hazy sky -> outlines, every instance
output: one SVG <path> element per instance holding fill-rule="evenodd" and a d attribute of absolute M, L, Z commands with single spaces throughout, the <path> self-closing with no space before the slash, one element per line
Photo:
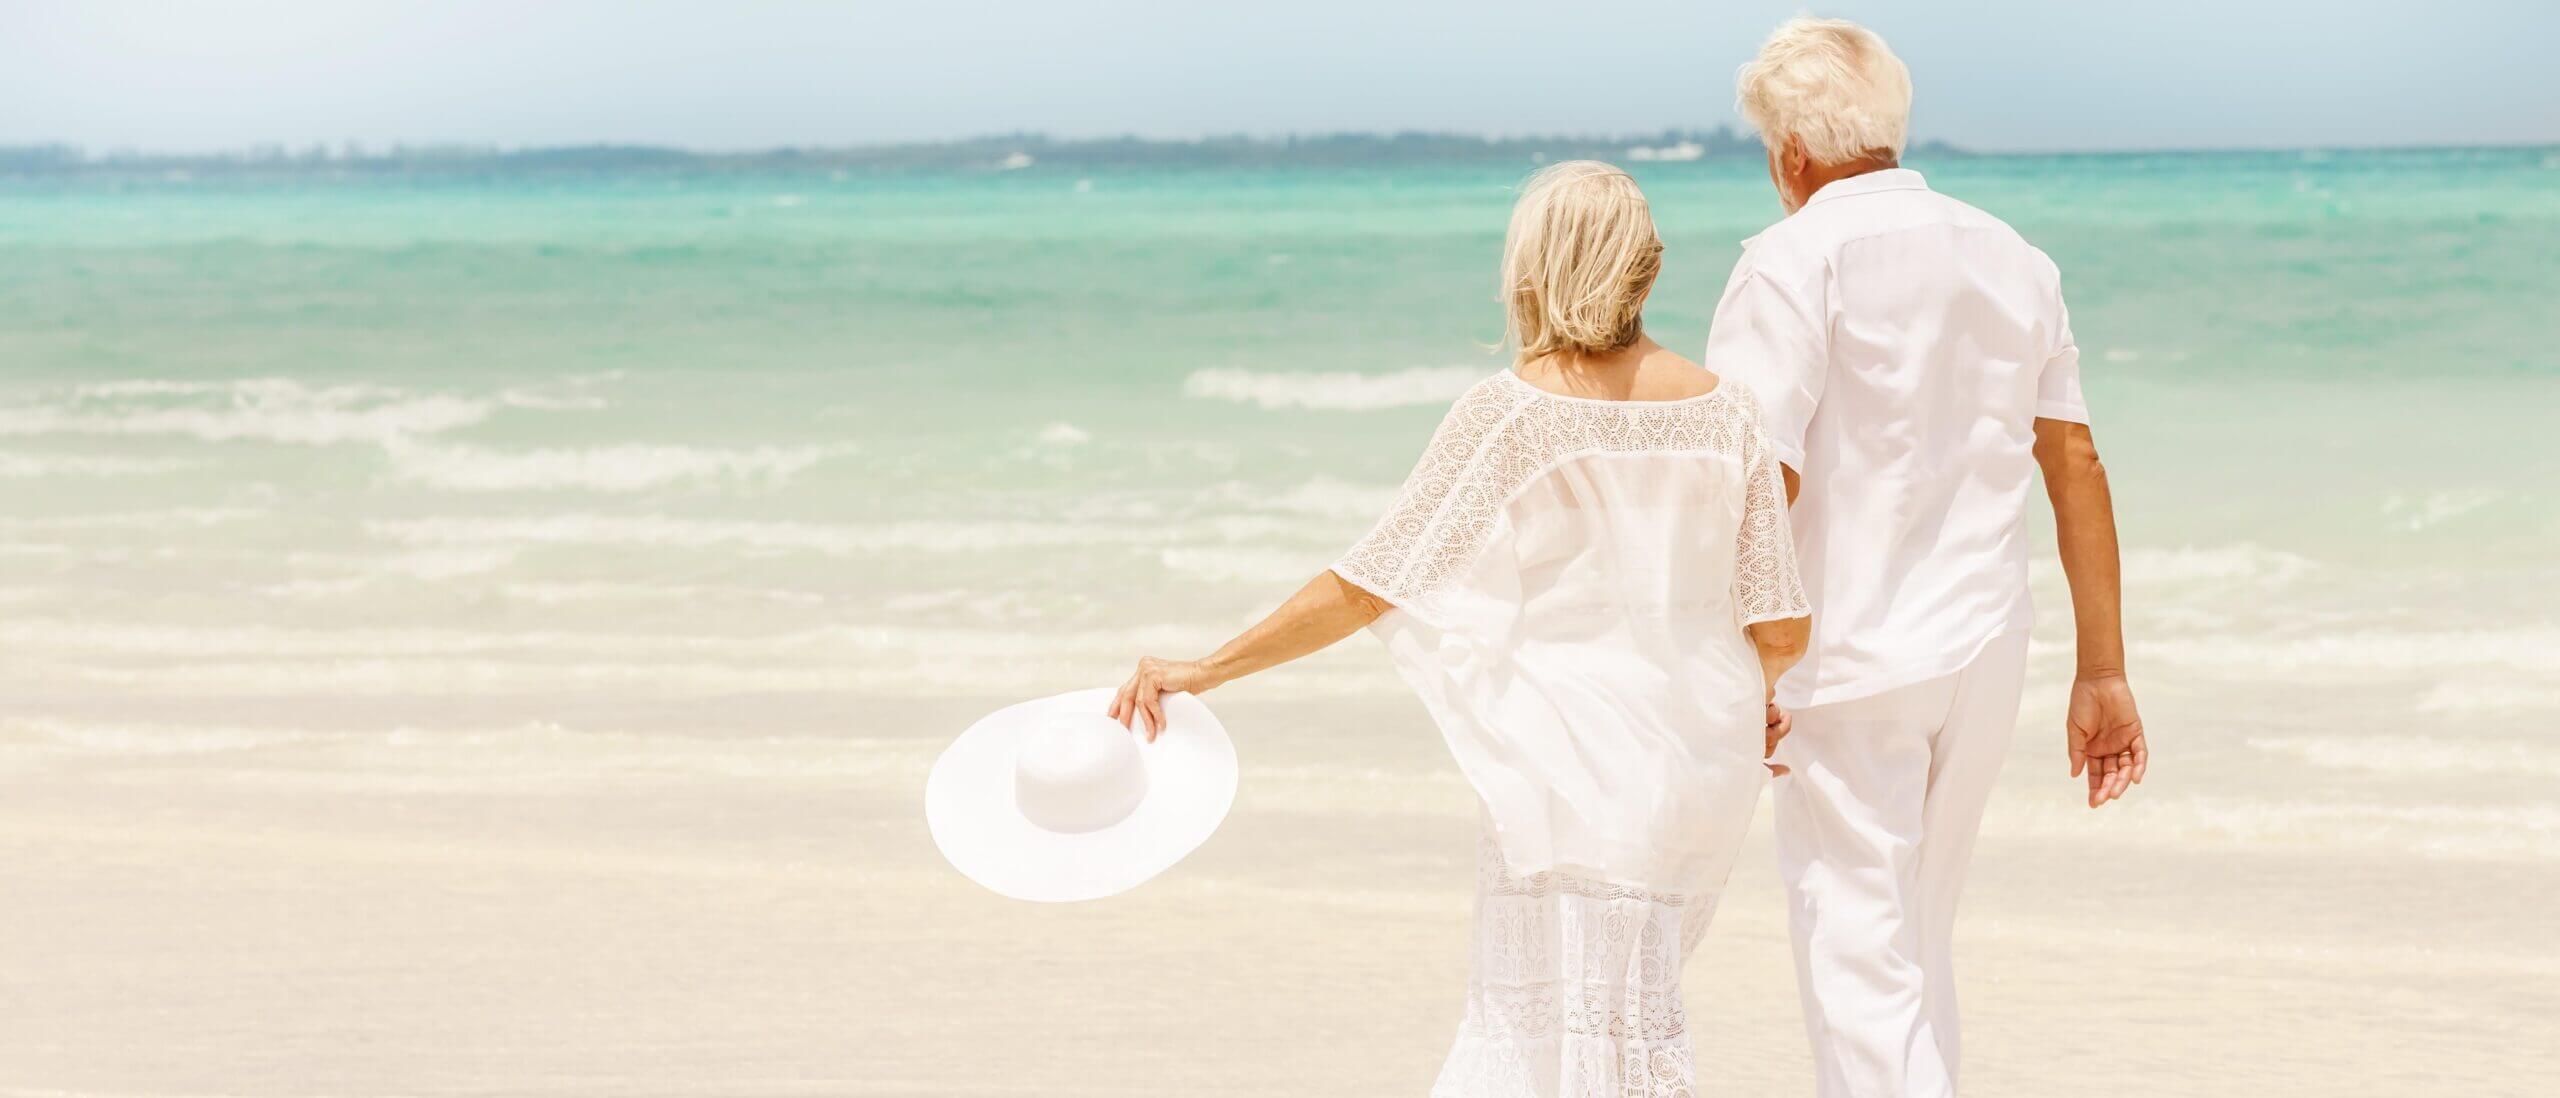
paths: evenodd
<path fill-rule="evenodd" d="M 1071 136 L 1420 129 L 1490 132 L 1628 132 L 1731 121 L 1731 74 L 1772 24 L 1805 8 L 1795 0 L 1296 0 L 1249 4 L 1193 0 L 835 3 L 454 0 L 438 3 L 290 0 L 221 3 L 0 0 L 0 144 L 64 140 L 94 149 L 196 150 L 314 142 L 653 143 L 724 149 L 942 138 L 1024 130 Z M 1878 27 L 1915 70 L 1915 134 L 1990 150 L 2560 141 L 2560 0 L 2152 0 L 1877 0 L 1816 6 Z"/>

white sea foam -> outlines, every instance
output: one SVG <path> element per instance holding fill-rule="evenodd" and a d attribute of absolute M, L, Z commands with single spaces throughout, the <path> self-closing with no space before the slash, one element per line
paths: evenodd
<path fill-rule="evenodd" d="M 1180 547 L 1164 549 L 1160 554 L 1160 562 L 1171 571 L 1215 582 L 1263 584 L 1305 580 L 1327 566 L 1330 560 L 1322 554 L 1240 546 L 1236 547 Z"/>
<path fill-rule="evenodd" d="M 414 545 L 605 545 L 618 547 L 727 548 L 755 551 L 836 554 L 901 551 L 974 552 L 1067 546 L 1147 545 L 1209 541 L 1265 542 L 1302 533 L 1298 523 L 1267 515 L 1215 515 L 1175 525 L 1143 516 L 1121 521 L 1050 521 L 1015 519 L 912 520 L 871 524 L 831 524 L 781 520 L 701 519 L 659 515 L 568 514 L 515 518 L 462 515 L 365 522 L 364 527 L 371 536 Z"/>
<path fill-rule="evenodd" d="M 84 434 L 186 437 L 208 442 L 253 441 L 302 445 L 324 445 L 355 442 L 380 443 L 400 436 L 438 433 L 481 422 L 492 410 L 488 401 L 366 385 L 311 385 L 288 378 L 257 378 L 217 383 L 150 381 L 111 382 L 75 387 L 63 401 L 0 407 L 0 435 Z"/>
<path fill-rule="evenodd" d="M 266 517 L 271 513 L 262 509 L 234 507 L 200 507 L 144 511 L 116 511 L 74 515 L 15 517 L 0 518 L 0 529 L 56 532 L 106 530 L 146 532 L 194 529 Z"/>
<path fill-rule="evenodd" d="M 665 697 L 768 691 L 868 692 L 885 695 L 984 690 L 993 675 L 1006 681 L 1073 683 L 1108 677 L 1135 653 L 1176 650 L 1197 640 L 1197 629 L 1171 625 L 1031 631 L 1015 627 L 832 626 L 775 633 L 658 633 L 550 630 L 513 632 L 442 628 L 302 628 L 105 622 L 33 617 L 0 620 L 0 683 L 107 686 L 128 693 L 255 697 L 561 694 L 603 690 Z M 1345 689 L 1315 677 L 1292 678 L 1292 688 L 1325 695 Z M 1349 688 L 1368 691 L 1384 680 L 1369 675 Z"/>
<path fill-rule="evenodd" d="M 2397 527 L 2412 531 L 2418 531 L 2461 516 L 2498 502 L 2505 494 L 2495 489 L 2475 488 L 2431 493 L 2423 497 L 2413 498 L 2395 495 L 2385 500 L 2383 512 Z"/>
<path fill-rule="evenodd" d="M 899 551 L 953 552 L 996 551 L 1067 545 L 1131 543 L 1158 539 L 1162 535 L 1148 530 L 1104 525 L 998 520 L 968 521 L 907 521 L 865 526 L 766 520 L 693 519 L 651 515 L 631 516 L 567 514 L 528 518 L 458 516 L 365 522 L 364 527 L 371 536 L 411 545 L 476 546 L 593 545 L 815 553 L 837 555 Z"/>
<path fill-rule="evenodd" d="M 1394 504 L 1400 490 L 1398 486 L 1357 484 L 1327 477 L 1316 477 L 1277 494 L 1255 497 L 1240 488 L 1234 491 L 1266 507 L 1288 512 L 1332 518 L 1355 519 L 1374 519 L 1386 513 Z"/>
<path fill-rule="evenodd" d="M 452 491 L 490 492 L 576 489 L 607 492 L 636 492 L 678 484 L 723 480 L 777 483 L 852 448 L 846 445 L 729 449 L 633 444 L 580 448 L 509 451 L 475 446 L 426 443 L 394 438 L 385 443 L 396 479 Z"/>
<path fill-rule="evenodd" d="M 1382 374 L 1343 372 L 1282 373 L 1226 368 L 1196 370 L 1186 378 L 1183 391 L 1186 397 L 1253 404 L 1266 409 L 1367 410 L 1448 403 L 1489 374 L 1481 366 L 1414 367 Z"/>
<path fill-rule="evenodd" d="M 503 584 L 497 590 L 505 598 L 548 606 L 602 602 L 657 602 L 676 601 L 698 604 L 710 599 L 731 603 L 743 600 L 805 606 L 825 605 L 827 598 L 816 593 L 783 589 L 680 584 L 657 584 L 594 582 L 528 582 Z"/>
<path fill-rule="evenodd" d="M 534 410 L 598 410 L 608 406 L 606 399 L 594 391 L 597 387 L 622 379 L 623 371 L 604 371 L 596 373 L 572 376 L 534 385 L 510 387 L 499 394 L 500 403 L 512 407 Z"/>
<path fill-rule="evenodd" d="M 195 467 L 198 463 L 175 459 L 155 459 L 74 455 L 23 454 L 0 452 L 0 479 L 32 479 L 57 476 L 82 477 L 113 477 L 163 474 Z"/>
<path fill-rule="evenodd" d="M 384 555 L 367 555 L 336 553 L 293 553 L 284 560 L 297 569 L 321 569 L 339 575 L 307 581 L 315 592 L 320 584 L 344 582 L 360 586 L 384 579 L 405 579 L 432 582 L 494 572 L 512 563 L 519 554 L 514 547 L 467 545 L 459 546 L 436 546 Z"/>
<path fill-rule="evenodd" d="M 2214 586 L 2231 583 L 2262 585 L 2288 583 L 2313 573 L 2320 565 L 2308 557 L 2247 543 L 2226 546 L 2128 549 L 2122 555 L 2122 575 L 2128 583 L 2149 586 L 2172 587 L 2193 585 Z M 2030 563 L 2031 578 L 2038 583 L 2059 583 L 2064 578 L 2058 563 L 2049 557 L 2039 557 Z"/>
<path fill-rule="evenodd" d="M 343 577 L 332 579 L 306 579 L 259 585 L 255 589 L 260 595 L 279 599 L 306 600 L 339 598 L 358 593 L 371 585 L 367 577 Z"/>
<path fill-rule="evenodd" d="M 2446 683 L 2435 684 L 2417 704 L 2418 711 L 2435 714 L 2482 715 L 2539 713 L 2560 714 L 2560 685 L 2505 683 Z"/>
<path fill-rule="evenodd" d="M 907 652 L 903 658 L 851 663 L 726 662 L 707 656 L 677 660 L 536 661 L 532 659 L 455 657 L 184 661 L 142 665 L 29 658 L 0 669 L 0 683 L 20 679 L 53 687 L 80 686 L 111 690 L 128 697 L 305 699 L 325 695 L 391 698 L 520 697 L 571 698 L 606 692 L 618 698 L 716 698 L 759 693 L 887 697 L 974 694 L 999 681 L 1058 689 L 1095 685 L 1125 674 L 1129 654 L 1174 650 L 1199 640 L 1195 629 L 1148 644 L 1064 656 L 994 660 L 957 655 L 928 659 Z M 1379 697 L 1401 689 L 1390 676 L 1305 673 L 1290 677 L 1292 698 Z"/>
<path fill-rule="evenodd" d="M 203 754 L 266 748 L 314 740 L 315 734 L 297 730 L 241 726 L 226 726 L 73 722 L 44 718 L 0 718 L 0 743 L 24 743 L 118 756 Z"/>
<path fill-rule="evenodd" d="M 2217 580 L 2247 581 L 2251 583 L 2288 582 L 2311 572 L 2317 565 L 2307 557 L 2246 543 L 2212 548 L 2136 549 L 2123 555 L 2124 577 L 2139 583 L 2162 584 Z"/>
<path fill-rule="evenodd" d="M 930 591 L 909 591 L 893 594 L 882 601 L 881 611 L 895 615 L 933 615 L 930 620 L 943 621 L 961 619 L 995 623 L 1020 623 L 1041 617 L 1043 612 L 1019 591 L 985 591 L 962 588 L 944 588 Z"/>
<path fill-rule="evenodd" d="M 2313 767 L 2401 776 L 2484 776 L 2530 778 L 2560 778 L 2560 750 L 2537 743 L 2434 737 L 2353 737 L 2257 737 L 2246 741 L 2250 748 Z"/>
<path fill-rule="evenodd" d="M 2284 848 L 2332 851 L 2359 849 L 2429 856 L 2495 860 L 2560 856 L 2560 810 L 2546 805 L 2369 804 L 2346 802 L 2242 801 L 2138 794 L 2094 814 L 2064 798 L 2028 799 L 1995 798 L 1985 824 L 1985 834 L 2004 837 L 2248 848 Z"/>
<path fill-rule="evenodd" d="M 656 633 L 543 630 L 497 631 L 425 626 L 409 628 L 303 628 L 247 624 L 211 625 L 19 617 L 0 620 L 0 647 L 57 658 L 104 658 L 122 662 L 161 658 L 195 660 L 354 657 L 392 658 L 508 655 L 528 661 L 614 659 L 832 663 L 873 657 L 1037 660 L 1132 652 L 1196 639 L 1196 630 L 1171 625 L 1105 629 L 1059 629 L 1034 632 L 1017 629 L 872 624 L 834 625 L 772 633 Z"/>
<path fill-rule="evenodd" d="M 501 789 L 529 794 L 568 791 L 595 784 L 660 779 L 694 783 L 706 778 L 769 781 L 847 781 L 910 788 L 920 781 L 941 745 L 869 742 L 837 735 L 727 737 L 649 735 L 571 727 L 548 721 L 485 725 L 330 728 L 82 721 L 35 717 L 0 719 L 0 766 L 13 756 L 133 758 L 238 755 L 223 767 L 136 772 L 126 779 L 162 776 L 196 785 L 214 782 L 342 790 L 393 790 L 429 793 Z"/>
<path fill-rule="evenodd" d="M 2433 675 L 2501 669 L 2545 676 L 2560 675 L 2560 626 L 2521 626 L 2470 630 L 2343 629 L 2308 635 L 2282 636 L 2214 635 L 2137 642 L 2142 655 L 2236 678 L 2287 676 L 2325 681 L 2366 682 L 2379 675 Z"/>

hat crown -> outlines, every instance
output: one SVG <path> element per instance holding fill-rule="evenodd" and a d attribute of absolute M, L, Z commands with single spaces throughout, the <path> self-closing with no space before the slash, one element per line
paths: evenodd
<path fill-rule="evenodd" d="M 1017 807 L 1025 819 L 1048 831 L 1073 834 L 1099 830 L 1123 820 L 1146 798 L 1147 772 L 1132 731 L 1099 714 L 1059 714 L 1026 732 L 1015 758 L 1015 791 Z"/>

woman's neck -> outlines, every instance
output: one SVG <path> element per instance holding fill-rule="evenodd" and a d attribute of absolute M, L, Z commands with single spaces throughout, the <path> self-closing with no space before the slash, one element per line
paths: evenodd
<path fill-rule="evenodd" d="M 1628 346 L 1607 352 L 1563 352 L 1516 364 L 1514 370 L 1527 380 L 1550 379 L 1542 386 L 1564 393 L 1618 400 L 1636 396 L 1643 362 L 1665 350 L 1647 335 L 1641 334 Z"/>
<path fill-rule="evenodd" d="M 1633 372 L 1645 358 L 1664 349 L 1648 335 L 1640 332 L 1629 345 L 1615 350 L 1602 352 L 1561 352 L 1518 364 L 1516 368 L 1524 372 L 1550 373 L 1569 378 L 1600 379 Z"/>

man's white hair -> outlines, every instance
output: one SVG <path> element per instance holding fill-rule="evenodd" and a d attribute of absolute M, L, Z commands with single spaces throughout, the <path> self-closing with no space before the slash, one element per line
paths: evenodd
<path fill-rule="evenodd" d="M 1771 149 L 1781 148 L 1790 137 L 1801 141 L 1807 154 L 1818 163 L 1837 164 L 1881 153 L 1899 157 L 1906 144 L 1912 90 L 1908 70 L 1879 34 L 1846 20 L 1800 17 L 1780 25 L 1738 76 L 1738 110 Z"/>

